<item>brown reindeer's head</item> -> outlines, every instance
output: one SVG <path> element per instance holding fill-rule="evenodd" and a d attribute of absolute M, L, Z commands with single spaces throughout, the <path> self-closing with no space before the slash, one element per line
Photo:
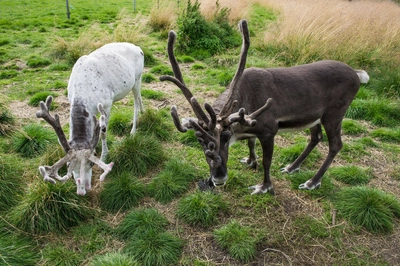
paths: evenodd
<path fill-rule="evenodd" d="M 237 84 L 240 79 L 245 68 L 247 53 L 250 43 L 249 34 L 246 21 L 242 19 L 239 23 L 239 28 L 242 34 L 243 41 L 239 64 L 238 68 L 234 77 L 224 94 L 225 98 L 218 111 L 209 104 L 205 102 L 204 107 L 208 114 L 205 113 L 195 97 L 192 94 L 185 84 L 183 80 L 181 72 L 173 51 L 176 33 L 170 30 L 168 42 L 168 54 L 175 77 L 167 76 L 160 77 L 161 81 L 170 81 L 179 87 L 190 104 L 197 118 L 198 119 L 184 119 L 182 124 L 178 115 L 176 106 L 172 106 L 171 113 L 176 128 L 181 132 L 185 132 L 189 129 L 195 130 L 196 136 L 202 147 L 210 168 L 210 185 L 224 185 L 228 178 L 227 171 L 227 166 L 229 141 L 232 134 L 231 124 L 239 122 L 241 126 L 250 127 L 256 126 L 257 121 L 255 119 L 259 114 L 270 106 L 270 98 L 265 105 L 250 115 L 245 115 L 245 109 L 241 108 L 237 111 L 236 91 Z"/>
<path fill-rule="evenodd" d="M 67 154 L 52 166 L 40 166 L 39 171 L 44 178 L 44 180 L 55 184 L 57 178 L 58 181 L 64 182 L 70 178 L 73 174 L 77 187 L 77 194 L 82 195 L 86 195 L 86 190 L 91 188 L 92 165 L 96 164 L 104 170 L 103 174 L 100 177 L 101 182 L 111 169 L 114 163 L 107 164 L 103 162 L 94 155 L 94 150 L 99 140 L 100 127 L 95 115 L 92 120 L 94 123 L 92 138 L 84 143 L 72 143 L 68 141 L 61 127 L 58 115 L 56 113 L 53 119 L 50 114 L 49 111 L 52 101 L 52 97 L 48 96 L 44 104 L 43 100 L 40 104 L 41 110 L 36 113 L 37 118 L 42 118 L 52 126 L 58 137 L 60 144 L 66 153 Z M 64 164 L 68 164 L 68 172 L 66 176 L 62 177 L 59 176 L 58 171 Z"/>

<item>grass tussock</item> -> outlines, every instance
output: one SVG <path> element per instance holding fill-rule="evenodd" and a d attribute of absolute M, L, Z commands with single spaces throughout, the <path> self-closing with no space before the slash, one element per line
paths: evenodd
<path fill-rule="evenodd" d="M 22 182 L 23 178 L 22 176 L 25 168 L 23 162 L 14 155 L 1 155 L 0 158 L 0 211 L 4 211 L 9 209 L 17 204 L 19 200 L 19 196 L 23 190 L 24 183 Z"/>
<path fill-rule="evenodd" d="M 369 182 L 374 176 L 371 168 L 362 168 L 352 165 L 346 165 L 348 166 L 344 166 L 334 167 L 330 168 L 327 175 L 336 179 L 346 184 L 351 185 L 363 185 L 369 183 Z"/>
<path fill-rule="evenodd" d="M 227 211 L 227 203 L 222 199 L 221 195 L 210 192 L 206 192 L 196 191 L 196 192 L 185 197 L 180 200 L 177 211 L 177 216 L 184 221 L 190 225 L 195 226 L 199 226 L 205 228 L 209 227 L 216 224 L 219 215 Z"/>
<path fill-rule="evenodd" d="M 345 188 L 337 194 L 334 204 L 340 215 L 351 222 L 352 224 L 363 227 L 367 230 L 374 233 L 387 233 L 393 231 L 394 221 L 395 217 L 400 218 L 400 204 L 396 197 L 377 189 L 359 186 L 361 187 L 355 187 Z"/>
<path fill-rule="evenodd" d="M 85 198 L 77 195 L 74 182 L 52 184 L 41 180 L 30 186 L 24 197 L 20 199 L 19 204 L 12 209 L 10 215 L 12 223 L 18 228 L 27 232 L 37 234 L 52 232 L 63 232 L 85 220 L 94 216 L 94 212 L 85 205 Z"/>
<path fill-rule="evenodd" d="M 164 161 L 165 156 L 164 155 L 163 148 L 160 141 L 151 135 L 147 135 L 137 132 L 136 134 L 130 135 L 113 145 L 110 149 L 108 157 L 108 161 L 113 161 L 114 163 L 113 171 L 116 175 L 127 171 L 136 176 L 143 176 L 151 169 L 157 166 Z"/>
<path fill-rule="evenodd" d="M 29 158 L 42 155 L 46 150 L 49 145 L 57 143 L 57 137 L 55 134 L 55 132 L 42 126 L 38 124 L 33 123 L 25 126 L 19 131 L 12 136 L 12 145 L 14 150 L 22 156 Z"/>
<path fill-rule="evenodd" d="M 174 28 L 174 24 L 176 20 L 177 16 L 177 12 L 175 7 L 171 6 L 154 6 L 150 12 L 149 17 L 149 25 L 153 30 L 154 31 L 168 31 Z"/>
<path fill-rule="evenodd" d="M 103 189 L 100 194 L 100 205 L 102 209 L 111 212 L 126 211 L 138 205 L 140 201 L 145 195 L 146 190 L 144 184 L 143 184 L 128 172 L 123 172 L 123 173 L 113 178 L 105 184 Z"/>
<path fill-rule="evenodd" d="M 141 208 L 128 213 L 116 230 L 117 234 L 123 239 L 127 240 L 135 236 L 137 237 L 142 234 L 146 234 L 150 231 L 156 233 L 165 231 L 166 227 L 169 223 L 167 219 L 158 211 L 152 208 Z"/>
<path fill-rule="evenodd" d="M 139 238 L 131 239 L 126 245 L 124 249 L 126 253 L 130 255 L 142 265 L 144 266 L 163 265 L 178 265 L 179 260 L 181 256 L 183 244 L 182 240 L 168 232 L 164 232 L 158 233 L 152 231 L 148 231 L 140 236 Z"/>
<path fill-rule="evenodd" d="M 122 266 L 139 266 L 140 264 L 130 256 L 126 254 L 119 252 L 111 252 L 107 253 L 95 256 L 92 261 L 89 265 L 92 266 L 107 266 L 111 265 Z"/>
<path fill-rule="evenodd" d="M 243 226 L 236 220 L 231 220 L 228 224 L 214 230 L 213 234 L 216 241 L 221 247 L 229 251 L 229 254 L 234 258 L 244 263 L 247 263 L 253 260 L 256 255 L 256 246 L 257 238 L 252 236 L 250 227 Z"/>
<path fill-rule="evenodd" d="M 40 257 L 40 252 L 36 250 L 35 245 L 31 240 L 5 232 L 0 232 L 0 251 L 1 257 L 0 255 L 1 261 L 0 259 L 2 265 L 36 265 Z"/>
<path fill-rule="evenodd" d="M 189 189 L 190 182 L 194 180 L 196 171 L 194 167 L 190 164 L 180 158 L 173 158 L 167 162 L 166 161 L 165 168 L 155 177 L 154 177 L 149 185 L 149 193 L 158 201 L 163 203 L 167 203 L 173 200 L 177 196 L 181 195 Z"/>

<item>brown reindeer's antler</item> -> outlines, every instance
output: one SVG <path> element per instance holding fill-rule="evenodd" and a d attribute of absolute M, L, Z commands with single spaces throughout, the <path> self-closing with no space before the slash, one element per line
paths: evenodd
<path fill-rule="evenodd" d="M 71 148 L 68 142 L 60 124 L 59 117 L 56 113 L 53 119 L 50 114 L 49 111 L 53 98 L 52 96 L 48 96 L 45 103 L 42 100 L 40 103 L 41 110 L 36 112 L 36 117 L 41 118 L 42 118 L 52 126 L 56 133 L 59 139 L 61 145 L 66 153 L 68 153 Z"/>

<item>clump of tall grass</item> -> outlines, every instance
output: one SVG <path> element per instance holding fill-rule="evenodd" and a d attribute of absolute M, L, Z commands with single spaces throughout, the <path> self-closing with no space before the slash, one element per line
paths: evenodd
<path fill-rule="evenodd" d="M 131 256 L 140 263 L 140 265 L 146 266 L 161 265 L 178 265 L 179 260 L 181 256 L 183 245 L 183 241 L 176 236 L 168 232 L 155 232 L 151 230 L 141 234 L 140 237 L 131 239 L 125 246 L 124 251 Z"/>
<path fill-rule="evenodd" d="M 133 114 L 132 110 L 124 109 L 118 109 L 112 111 L 108 123 L 108 129 L 110 133 L 119 136 L 125 136 L 129 134 L 132 127 L 132 122 Z"/>
<path fill-rule="evenodd" d="M 58 96 L 54 92 L 46 91 L 36 92 L 30 99 L 29 98 L 28 105 L 36 107 L 37 105 L 38 107 L 41 101 L 45 102 L 48 96 L 53 96 L 53 98 Z M 55 102 L 53 100 L 53 103 L 50 108 L 50 110 L 52 110 L 56 108 L 57 106 Z"/>
<path fill-rule="evenodd" d="M 94 266 L 107 266 L 111 265 L 122 266 L 140 266 L 140 265 L 137 261 L 127 254 L 126 254 L 119 252 L 109 252 L 104 254 L 98 255 L 96 255 L 93 259 L 89 264 L 89 265 Z"/>
<path fill-rule="evenodd" d="M 76 194 L 76 188 L 74 182 L 70 182 L 53 184 L 40 180 L 30 186 L 24 197 L 19 200 L 19 204 L 14 207 L 10 213 L 10 218 L 13 224 L 18 228 L 27 232 L 36 234 L 52 232 L 63 232 L 85 220 L 94 216 L 94 212 L 86 206 L 87 199 Z"/>
<path fill-rule="evenodd" d="M 189 188 L 189 182 L 194 180 L 196 171 L 194 167 L 190 164 L 180 158 L 173 158 L 166 162 L 164 168 L 157 176 L 153 178 L 148 188 L 149 190 L 149 194 L 153 196 L 156 200 L 166 204 L 176 197 L 186 192 Z"/>
<path fill-rule="evenodd" d="M 114 162 L 113 172 L 117 175 L 126 171 L 136 176 L 143 176 L 151 169 L 157 166 L 164 161 L 165 158 L 161 142 L 153 136 L 137 132 L 136 134 L 130 135 L 116 143 L 111 147 L 108 156 L 108 160 Z"/>
<path fill-rule="evenodd" d="M 146 109 L 141 115 L 138 120 L 137 128 L 137 132 L 141 132 L 144 134 L 150 134 L 154 136 L 159 140 L 164 141 L 170 139 L 173 128 L 170 119 L 169 115 L 162 109 L 158 111 L 154 109 Z"/>
<path fill-rule="evenodd" d="M 154 6 L 151 10 L 149 16 L 149 21 L 148 23 L 150 27 L 151 27 L 153 31 L 167 31 L 171 29 L 176 20 L 176 11 L 174 7 L 170 6 L 164 6 L 160 8 L 160 6 Z"/>
<path fill-rule="evenodd" d="M 0 211 L 4 211 L 9 209 L 18 203 L 18 196 L 22 194 L 24 184 L 22 175 L 24 171 L 24 166 L 23 162 L 14 155 L 10 154 L 0 155 Z"/>
<path fill-rule="evenodd" d="M 15 119 L 14 117 L 5 105 L 0 102 L 0 136 L 4 136 L 9 134 L 13 132 L 14 131 Z"/>
<path fill-rule="evenodd" d="M 10 233 L 0 231 L 0 249 L 1 259 L 2 265 L 37 265 L 40 258 L 40 252 L 35 248 L 35 244 L 30 240 L 20 236 L 14 235 Z"/>
<path fill-rule="evenodd" d="M 251 227 L 242 226 L 237 220 L 232 220 L 227 224 L 214 230 L 213 234 L 216 241 L 221 247 L 227 250 L 232 257 L 244 263 L 247 263 L 254 259 L 256 254 L 256 244 L 257 240 L 251 233 Z"/>
<path fill-rule="evenodd" d="M 153 208 L 142 208 L 133 211 L 129 213 L 125 216 L 123 220 L 116 230 L 117 234 L 124 240 L 130 239 L 135 236 L 137 237 L 140 235 L 149 231 L 156 233 L 165 231 L 166 227 L 169 223 L 167 219 L 157 210 Z"/>
<path fill-rule="evenodd" d="M 32 123 L 23 127 L 23 129 L 15 133 L 12 137 L 12 145 L 14 150 L 22 156 L 30 158 L 43 154 L 48 146 L 57 143 L 57 137 L 54 131 L 43 127 L 41 124 Z"/>
<path fill-rule="evenodd" d="M 368 183 L 374 176 L 371 168 L 362 168 L 352 165 L 349 165 L 345 166 L 333 167 L 328 170 L 327 175 L 328 176 L 335 178 L 335 179 L 340 181 L 343 183 L 350 185 L 363 185 Z"/>
<path fill-rule="evenodd" d="M 338 1 L 322 2 L 315 0 L 288 2 L 273 0 L 273 4 L 280 8 L 281 12 L 274 27 L 269 27 L 263 37 L 261 47 L 288 65 L 300 64 L 327 58 L 346 62 L 354 67 L 361 67 L 379 65 L 394 61 L 398 61 L 400 56 L 397 50 L 400 40 L 400 21 L 396 18 L 400 17 L 400 8 L 394 3 L 387 1 L 368 2 L 360 1 L 355 2 L 349 1 Z"/>
<path fill-rule="evenodd" d="M 143 98 L 156 100 L 161 101 L 166 99 L 167 97 L 165 93 L 163 92 L 153 90 L 149 90 L 143 89 L 145 90 L 141 90 L 141 94 Z M 154 80 L 156 80 L 155 78 L 154 76 Z"/>
<path fill-rule="evenodd" d="M 199 226 L 204 228 L 208 228 L 213 225 L 215 225 L 219 216 L 223 213 L 227 212 L 227 203 L 223 200 L 221 195 L 209 191 L 205 192 L 197 191 L 196 192 L 183 198 L 179 202 L 177 212 L 176 212 L 178 217 L 190 225 L 195 226 Z"/>
<path fill-rule="evenodd" d="M 144 184 L 143 184 L 128 172 L 124 172 L 113 178 L 105 184 L 103 189 L 100 194 L 100 204 L 101 208 L 107 211 L 115 212 L 120 211 L 125 211 L 137 206 L 140 201 L 145 195 L 146 190 Z"/>
<path fill-rule="evenodd" d="M 338 211 L 338 214 L 346 219 L 355 225 L 363 227 L 367 230 L 374 233 L 385 233 L 393 231 L 393 225 L 395 217 L 400 218 L 400 204 L 396 197 L 377 189 L 360 186 L 361 187 L 353 187 L 345 188 L 337 194 L 337 196 L 334 201 L 334 204 Z"/>

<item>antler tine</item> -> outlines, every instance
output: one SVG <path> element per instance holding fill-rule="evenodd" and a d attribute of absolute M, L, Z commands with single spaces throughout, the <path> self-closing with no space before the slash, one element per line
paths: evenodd
<path fill-rule="evenodd" d="M 251 127 L 256 125 L 257 121 L 254 119 L 258 116 L 264 111 L 270 108 L 272 102 L 272 98 L 269 98 L 263 106 L 254 112 L 249 115 L 245 115 L 245 110 L 244 108 L 240 108 L 238 112 L 231 114 L 226 121 L 227 123 L 223 126 L 228 126 L 233 123 L 238 122 L 242 125 Z"/>
<path fill-rule="evenodd" d="M 45 103 L 42 100 L 40 103 L 41 110 L 37 111 L 36 113 L 36 117 L 41 118 L 42 118 L 53 127 L 65 152 L 68 153 L 68 152 L 71 148 L 68 142 L 60 124 L 59 117 L 56 113 L 53 119 L 50 114 L 49 111 L 53 98 L 52 96 L 48 96 Z"/>
<path fill-rule="evenodd" d="M 208 126 L 209 122 L 209 118 L 207 116 L 204 112 L 200 105 L 195 97 L 192 97 L 190 102 L 194 112 L 199 120 L 203 122 Z"/>
<path fill-rule="evenodd" d="M 70 178 L 71 174 L 70 167 L 69 167 L 67 175 L 63 177 L 59 177 L 58 170 L 75 156 L 71 153 L 66 153 L 68 154 L 56 162 L 53 166 L 40 166 L 39 169 L 40 174 L 43 176 L 44 180 L 50 182 L 54 184 L 56 183 L 55 179 L 64 182 Z"/>
<path fill-rule="evenodd" d="M 172 82 L 181 89 L 182 92 L 189 103 L 191 103 L 190 101 L 193 96 L 193 95 L 189 89 L 187 88 L 185 84 L 180 81 L 176 78 L 171 76 L 162 76 L 158 79 L 160 79 L 160 81 L 170 81 Z"/>
<path fill-rule="evenodd" d="M 167 50 L 169 59 L 175 76 L 182 84 L 185 84 L 183 80 L 183 77 L 178 63 L 174 54 L 174 46 L 176 39 L 177 34 L 172 30 L 169 32 L 168 39 L 168 43 Z"/>
<path fill-rule="evenodd" d="M 235 92 L 235 88 L 237 83 L 240 79 L 244 71 L 246 63 L 248 50 L 250 45 L 250 37 L 248 28 L 246 20 L 241 20 L 238 25 L 240 30 L 242 34 L 242 45 L 239 62 L 237 70 L 233 79 L 229 86 L 230 92 L 229 91 L 229 96 L 227 97 L 227 101 L 220 111 L 220 115 L 223 116 L 227 116 L 235 109 L 231 106 L 234 104 L 232 96 L 233 96 Z"/>
<path fill-rule="evenodd" d="M 216 126 L 217 120 L 216 114 L 214 109 L 210 104 L 206 103 L 205 104 L 205 108 L 209 114 L 211 119 L 212 120 L 208 123 L 208 127 L 210 131 L 212 131 L 214 130 Z"/>
<path fill-rule="evenodd" d="M 174 124 L 175 126 L 178 130 L 179 131 L 183 133 L 187 132 L 187 127 L 183 127 L 179 120 L 179 115 L 178 115 L 176 106 L 175 105 L 171 107 L 171 115 L 173 119 Z"/>

